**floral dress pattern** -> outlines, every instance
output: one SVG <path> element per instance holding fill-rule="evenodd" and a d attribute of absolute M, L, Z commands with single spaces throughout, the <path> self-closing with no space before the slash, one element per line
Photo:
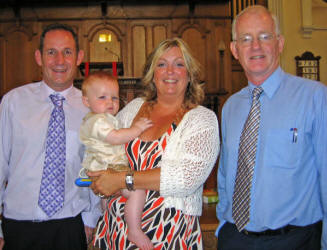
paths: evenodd
<path fill-rule="evenodd" d="M 164 198 L 156 191 L 151 191 L 147 190 L 145 204 L 142 216 L 142 229 L 150 239 L 156 250 L 163 249 L 202 249 L 202 238 L 198 216 L 185 215 L 181 211 L 174 208 L 164 208 Z M 124 219 L 124 208 L 126 200 L 123 196 L 110 198 L 107 203 L 107 208 L 102 219 L 100 220 L 95 238 L 95 244 L 101 243 L 101 249 L 116 249 L 121 250 L 126 249 L 130 250 L 139 248 L 127 239 L 127 225 Z M 168 130 L 159 139 L 152 141 L 143 141 L 138 138 L 126 144 L 126 148 L 127 155 L 131 168 L 135 170 L 143 170 L 156 168 L 161 159 L 162 152 L 164 151 L 167 143 L 167 138 L 176 130 L 176 125 L 172 124 Z"/>

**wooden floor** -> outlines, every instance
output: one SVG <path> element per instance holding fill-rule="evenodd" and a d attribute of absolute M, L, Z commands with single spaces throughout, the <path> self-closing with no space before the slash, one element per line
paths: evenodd
<path fill-rule="evenodd" d="M 203 237 L 204 250 L 217 250 L 217 239 L 215 235 L 215 232 L 219 224 L 218 220 L 216 216 L 216 207 L 217 203 L 212 203 L 214 204 L 204 204 L 203 206 L 203 210 L 202 215 L 200 218 L 200 224 Z"/>

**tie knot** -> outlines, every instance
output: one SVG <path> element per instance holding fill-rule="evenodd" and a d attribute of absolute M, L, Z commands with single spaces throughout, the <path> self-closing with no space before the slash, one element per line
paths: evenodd
<path fill-rule="evenodd" d="M 63 103 L 63 99 L 64 101 L 65 99 L 62 95 L 58 94 L 52 94 L 51 93 L 50 98 L 54 105 L 58 107 L 62 107 Z"/>
<path fill-rule="evenodd" d="M 253 100 L 258 100 L 260 96 L 263 91 L 262 87 L 257 87 L 255 88 L 254 88 L 252 92 L 253 98 Z"/>

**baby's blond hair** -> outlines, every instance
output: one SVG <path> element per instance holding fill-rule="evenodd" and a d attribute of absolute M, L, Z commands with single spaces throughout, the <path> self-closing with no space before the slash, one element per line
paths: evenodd
<path fill-rule="evenodd" d="M 103 71 L 96 71 L 91 73 L 84 79 L 84 80 L 82 84 L 82 95 L 85 96 L 87 95 L 88 88 L 96 81 L 93 80 L 97 79 L 100 79 L 105 80 L 116 83 L 118 86 L 118 81 L 116 77 L 107 72 Z"/>

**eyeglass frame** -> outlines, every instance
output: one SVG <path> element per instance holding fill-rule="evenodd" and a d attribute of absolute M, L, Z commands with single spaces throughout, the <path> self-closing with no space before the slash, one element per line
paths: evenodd
<path fill-rule="evenodd" d="M 239 42 L 241 46 L 247 47 L 251 45 L 253 43 L 256 38 L 257 40 L 257 41 L 263 44 L 267 44 L 271 42 L 275 37 L 276 37 L 278 40 L 280 36 L 269 32 L 261 32 L 255 39 L 253 35 L 247 34 L 243 35 L 239 38 L 232 41 L 237 42 Z M 249 40 L 244 40 L 245 38 L 249 38 Z"/>

